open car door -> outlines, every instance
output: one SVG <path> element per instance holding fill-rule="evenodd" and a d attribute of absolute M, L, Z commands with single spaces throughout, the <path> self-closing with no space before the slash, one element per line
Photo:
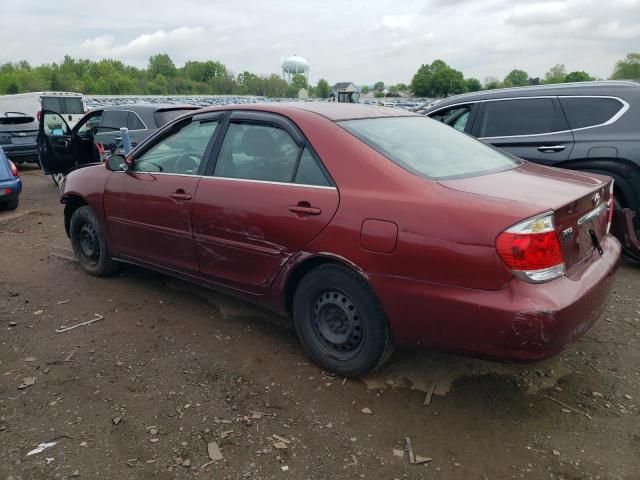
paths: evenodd
<path fill-rule="evenodd" d="M 47 110 L 41 110 L 38 139 L 38 145 L 40 164 L 42 169 L 45 174 L 64 174 L 70 170 L 75 166 L 75 159 L 71 148 L 72 132 L 65 120 L 59 113 Z"/>

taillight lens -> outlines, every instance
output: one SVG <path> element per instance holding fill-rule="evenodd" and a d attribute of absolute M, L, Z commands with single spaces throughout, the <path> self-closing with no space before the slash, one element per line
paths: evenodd
<path fill-rule="evenodd" d="M 563 254 L 555 230 L 553 212 L 529 219 L 514 226 L 501 233 L 496 240 L 496 248 L 503 261 L 516 275 L 524 280 L 535 283 L 545 282 L 564 275 L 565 269 Z"/>
<path fill-rule="evenodd" d="M 606 234 L 607 234 L 611 231 L 610 230 L 614 208 L 614 180 L 611 180 L 609 191 L 608 208 L 608 214 L 606 230 Z"/>
<path fill-rule="evenodd" d="M 36 119 L 39 123 L 41 119 L 41 111 L 37 111 L 36 114 Z"/>
<path fill-rule="evenodd" d="M 13 177 L 19 177 L 19 172 L 15 164 L 10 160 L 8 160 L 10 168 L 11 173 Z"/>

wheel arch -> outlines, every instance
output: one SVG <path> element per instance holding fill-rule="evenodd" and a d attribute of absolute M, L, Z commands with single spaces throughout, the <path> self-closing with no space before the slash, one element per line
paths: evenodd
<path fill-rule="evenodd" d="M 362 269 L 352 262 L 344 258 L 338 256 L 325 254 L 319 254 L 317 255 L 308 255 L 300 259 L 293 265 L 289 268 L 284 277 L 281 290 L 284 297 L 284 307 L 287 314 L 292 313 L 293 300 L 297 287 L 302 279 L 312 270 L 322 265 L 331 264 L 339 265 L 350 269 L 360 276 L 369 284 L 368 280 Z"/>
<path fill-rule="evenodd" d="M 70 226 L 71 218 L 76 210 L 80 207 L 90 205 L 82 196 L 75 194 L 70 194 L 61 198 L 61 203 L 65 204 L 64 211 L 64 224 L 66 233 L 69 238 L 70 236 Z"/>

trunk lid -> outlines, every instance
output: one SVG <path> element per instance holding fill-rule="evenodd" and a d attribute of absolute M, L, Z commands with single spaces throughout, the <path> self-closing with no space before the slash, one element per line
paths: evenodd
<path fill-rule="evenodd" d="M 440 181 L 441 185 L 448 188 L 469 193 L 503 199 L 535 206 L 540 214 L 552 210 L 555 215 L 555 228 L 563 253 L 567 272 L 581 264 L 598 257 L 597 245 L 605 237 L 608 220 L 608 203 L 612 179 L 599 175 L 547 167 L 525 162 L 522 166 L 508 171 L 470 178 Z"/>

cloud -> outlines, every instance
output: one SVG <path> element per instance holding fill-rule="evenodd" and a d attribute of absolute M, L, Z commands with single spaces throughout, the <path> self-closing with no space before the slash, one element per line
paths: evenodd
<path fill-rule="evenodd" d="M 325 77 L 329 82 L 352 81 L 361 84 L 381 80 L 387 83 L 408 82 L 421 64 L 440 58 L 469 76 L 502 78 L 513 68 L 523 69 L 533 76 L 542 76 L 553 64 L 564 63 L 568 70 L 584 70 L 601 78 L 610 75 L 615 62 L 640 45 L 640 0 L 402 0 L 375 0 L 356 2 L 330 0 L 316 4 L 297 0 L 181 0 L 157 0 L 142 7 L 129 0 L 109 0 L 109 11 L 118 13 L 105 15 L 103 5 L 77 0 L 54 3 L 37 0 L 22 0 L 18 2 L 3 2 L 3 27 L 0 31 L 0 63 L 25 59 L 34 64 L 61 60 L 65 54 L 83 58 L 115 58 L 143 68 L 152 54 L 167 52 L 178 66 L 189 60 L 217 59 L 236 72 L 247 70 L 262 74 L 278 73 L 282 59 L 294 53 L 304 57 L 310 62 L 312 82 Z"/>

